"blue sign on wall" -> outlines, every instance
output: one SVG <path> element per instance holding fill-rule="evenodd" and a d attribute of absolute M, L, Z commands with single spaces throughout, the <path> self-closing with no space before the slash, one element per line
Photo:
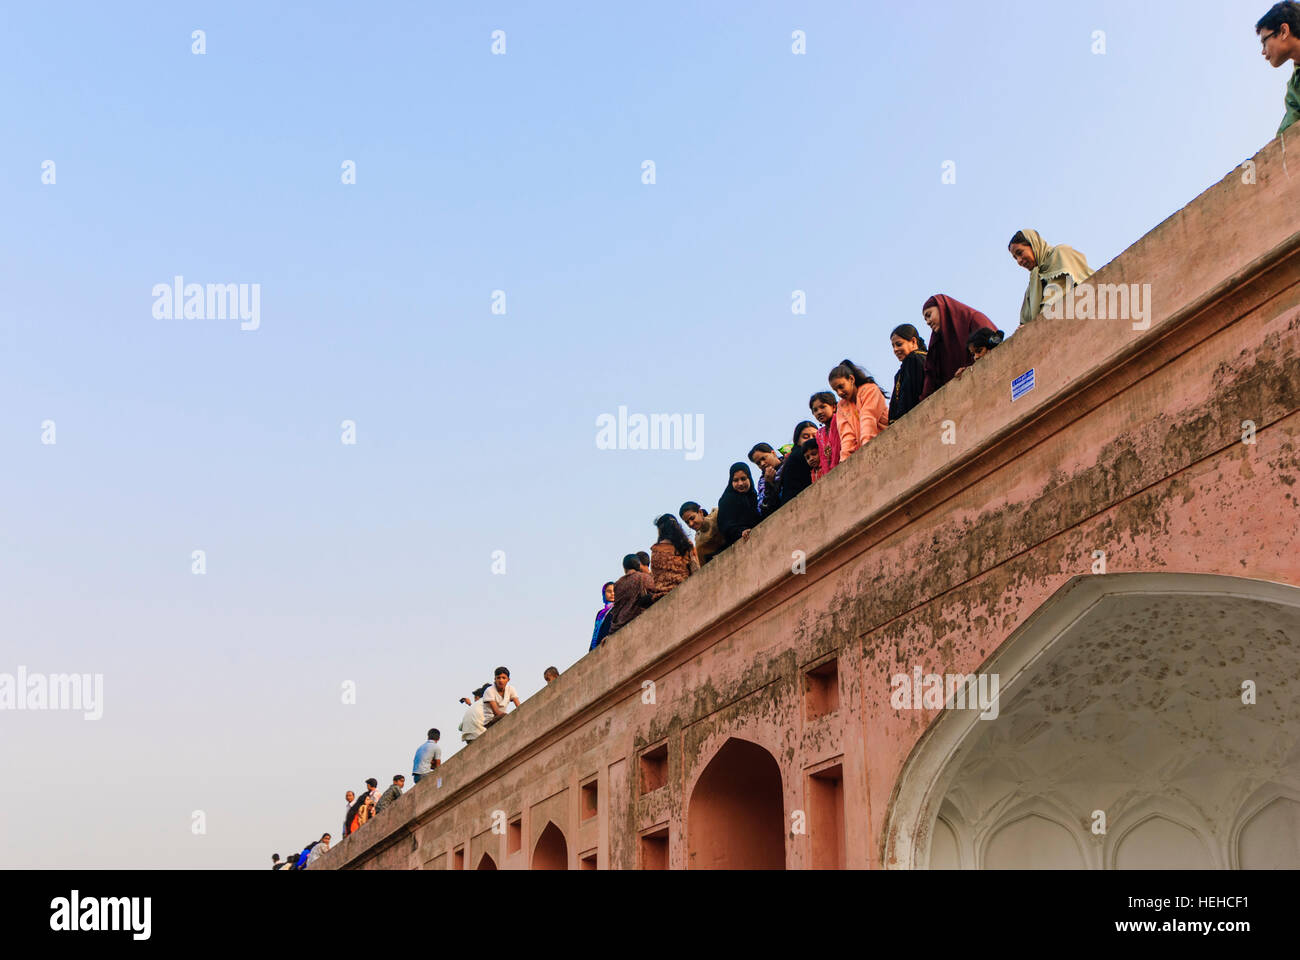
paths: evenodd
<path fill-rule="evenodd" d="M 1011 399 L 1013 402 L 1035 388 L 1035 369 L 1031 369 L 1017 377 L 1012 381 L 1011 388 Z"/>

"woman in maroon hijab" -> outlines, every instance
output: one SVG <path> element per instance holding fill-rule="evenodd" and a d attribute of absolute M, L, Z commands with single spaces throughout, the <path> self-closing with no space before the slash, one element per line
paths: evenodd
<path fill-rule="evenodd" d="M 952 379 L 957 371 L 970 363 L 967 341 L 973 331 L 980 328 L 997 329 L 985 314 L 945 295 L 933 295 L 923 305 L 924 320 L 933 332 L 925 363 L 925 375 L 922 399 L 932 394 Z"/>

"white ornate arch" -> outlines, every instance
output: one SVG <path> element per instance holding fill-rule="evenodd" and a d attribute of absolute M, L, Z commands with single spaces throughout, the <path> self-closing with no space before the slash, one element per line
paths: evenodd
<path fill-rule="evenodd" d="M 1002 714 L 1040 678 L 1051 663 L 1080 640 L 1090 621 L 1124 598 L 1160 598 L 1176 604 L 1207 598 L 1229 602 L 1244 601 L 1267 605 L 1290 625 L 1300 616 L 1300 588 L 1274 582 L 1200 574 L 1144 573 L 1076 577 L 1064 585 L 999 646 L 979 669 L 1000 676 Z M 916 744 L 897 780 L 887 817 L 883 862 L 891 868 L 915 868 L 928 866 L 931 833 L 941 807 L 968 753 L 981 739 L 979 714 L 975 711 L 944 710 Z M 1216 836 L 1226 841 L 1226 829 L 1211 830 L 1205 825 L 1218 817 L 1191 813 L 1184 811 L 1169 818 L 1202 837 Z M 1216 842 L 1209 844 L 1217 863 L 1227 866 L 1231 860 Z M 1129 819 L 1136 807 L 1120 813 L 1122 833 L 1139 825 Z M 1294 647 L 1273 643 L 1279 655 L 1295 661 Z M 1109 867 L 1117 843 L 1096 854 Z M 1242 825 L 1249 819 L 1242 816 L 1231 837 L 1233 850 Z M 1271 797 L 1254 808 L 1256 813 L 1271 801 Z"/>

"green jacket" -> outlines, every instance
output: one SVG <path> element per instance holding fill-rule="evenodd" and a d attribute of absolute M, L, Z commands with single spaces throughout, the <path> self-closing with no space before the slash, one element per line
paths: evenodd
<path fill-rule="evenodd" d="M 376 812 L 383 810 L 402 795 L 402 788 L 394 783 L 381 795 L 376 805 Z"/>
<path fill-rule="evenodd" d="M 1297 64 L 1286 90 L 1285 99 L 1286 113 L 1278 132 L 1280 134 L 1300 119 L 1300 64 Z"/>

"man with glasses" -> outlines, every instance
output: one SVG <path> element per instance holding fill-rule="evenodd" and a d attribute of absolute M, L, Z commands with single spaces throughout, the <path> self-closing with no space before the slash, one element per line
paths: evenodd
<path fill-rule="evenodd" d="M 1278 131 L 1278 135 L 1300 119 L 1300 4 L 1291 0 L 1285 0 L 1274 5 L 1257 23 L 1256 30 L 1261 42 L 1263 55 L 1272 67 L 1279 68 L 1289 61 L 1295 61 L 1296 67 L 1286 89 L 1285 100 L 1286 113 Z"/>

